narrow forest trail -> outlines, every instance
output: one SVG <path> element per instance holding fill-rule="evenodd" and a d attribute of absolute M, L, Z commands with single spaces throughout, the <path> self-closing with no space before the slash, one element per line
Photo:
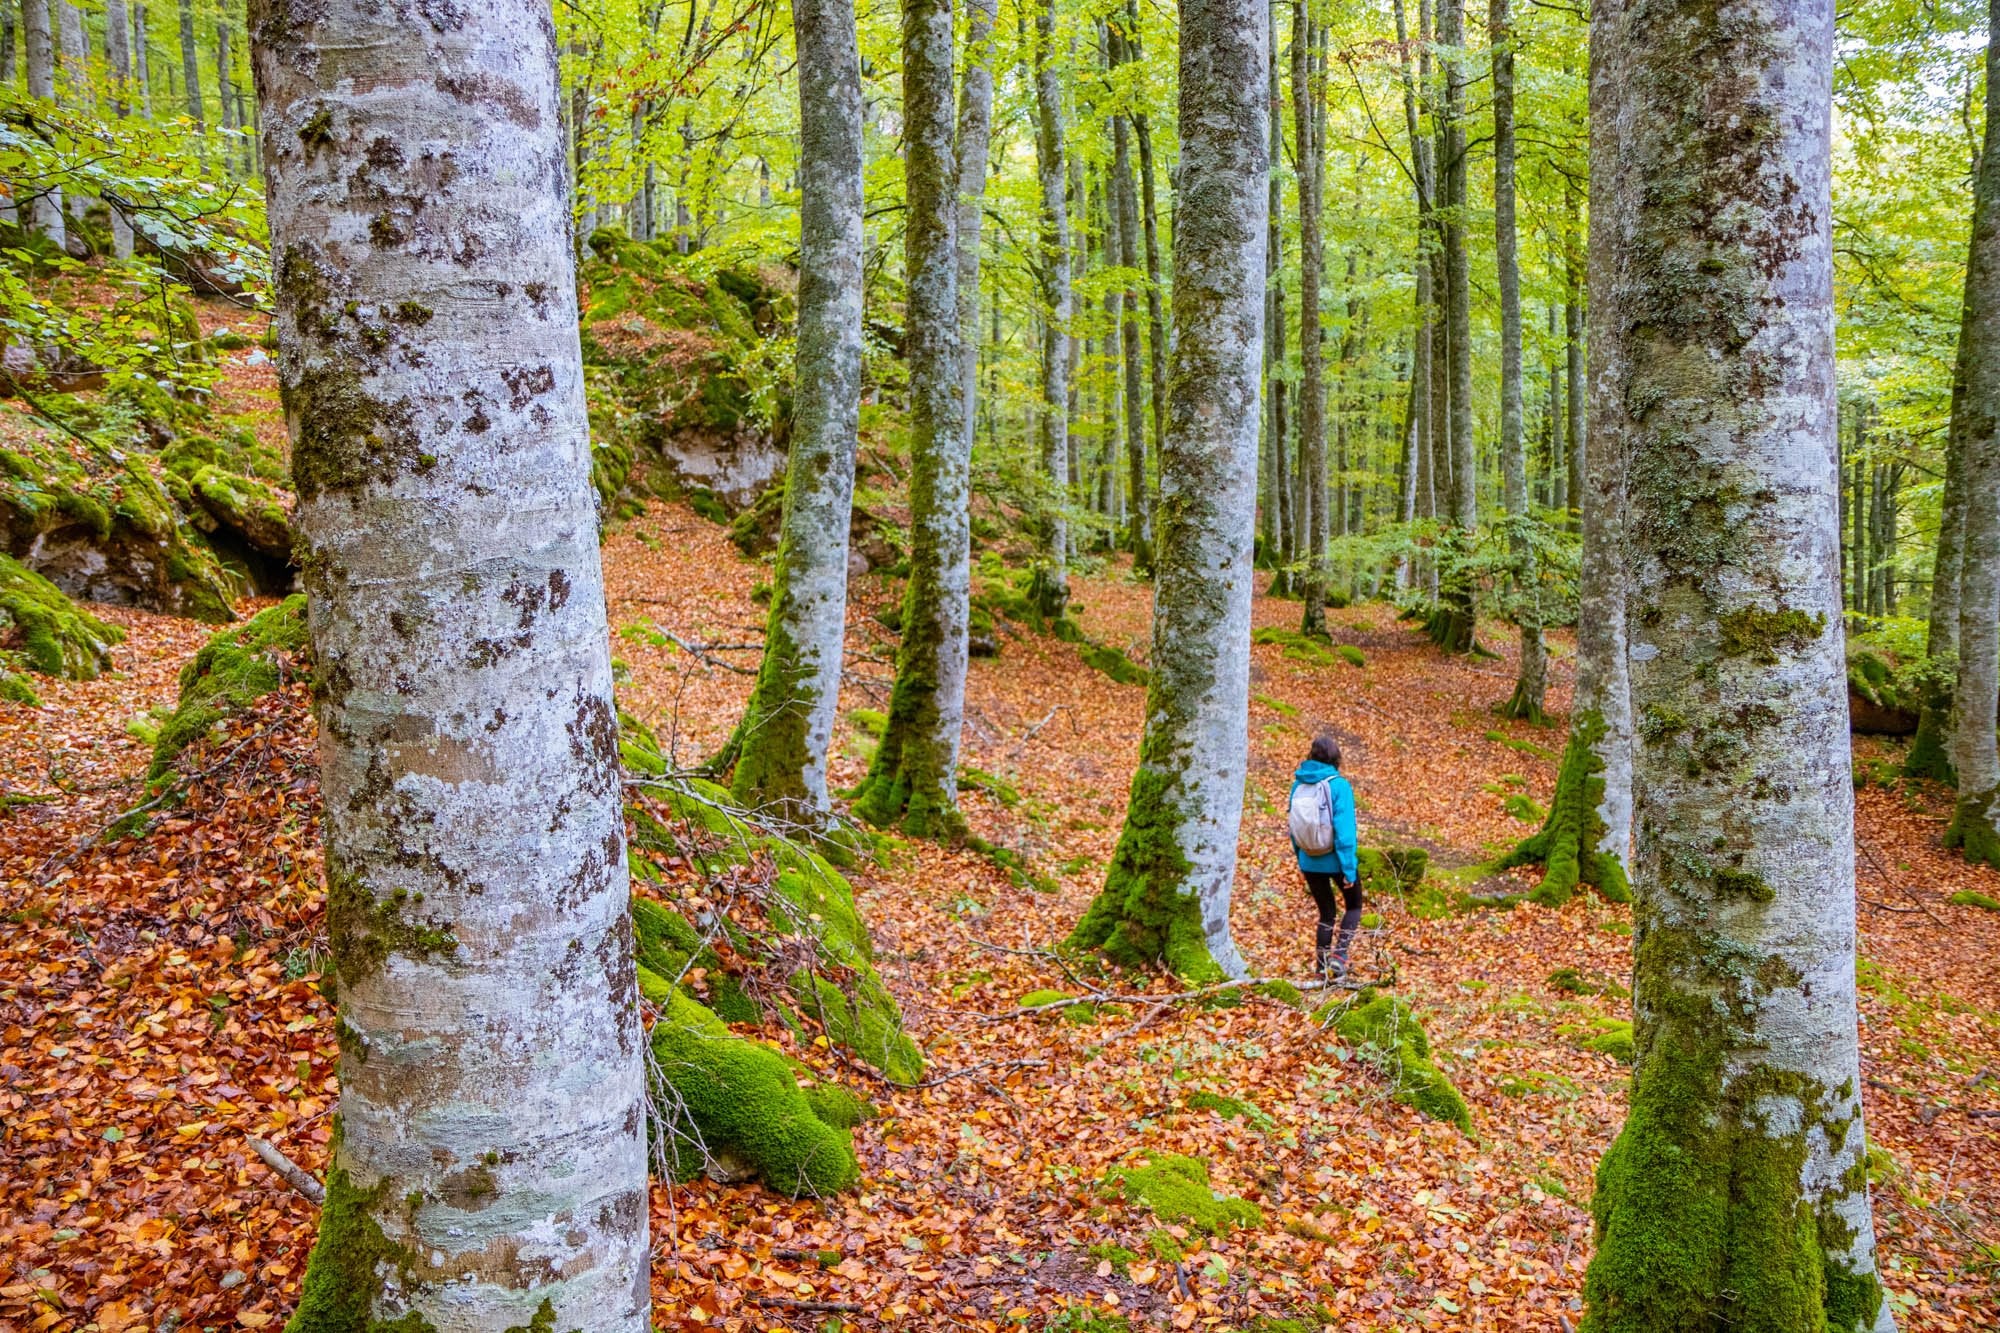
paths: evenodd
<path fill-rule="evenodd" d="M 664 1328 L 1083 1327 L 1081 1303 L 1173 1328 L 1247 1329 L 1259 1317 L 1305 1317 L 1304 1327 L 1556 1328 L 1579 1311 L 1592 1170 L 1620 1123 L 1626 1067 L 1577 1045 L 1596 1019 L 1628 1017 L 1628 1000 L 1551 986 L 1559 967 L 1601 984 L 1627 976 L 1631 915 L 1585 894 L 1565 907 L 1424 917 L 1391 900 L 1357 946 L 1357 973 L 1386 976 L 1424 1016 L 1436 1059 L 1472 1105 L 1473 1137 L 1402 1106 L 1335 1035 L 1281 1004 L 1106 1008 L 1086 1022 L 1009 1015 L 1025 993 L 1076 986 L 1051 954 L 1099 885 L 1118 833 L 1141 727 L 1144 688 L 1114 683 L 1054 638 L 1004 635 L 1001 655 L 972 664 L 965 763 L 980 774 L 964 802 L 974 829 L 1056 883 L 1045 893 L 977 853 L 894 840 L 885 865 L 855 875 L 881 966 L 938 1082 L 912 1091 L 872 1085 L 819 1049 L 795 1052 L 870 1092 L 885 1114 L 855 1132 L 865 1180 L 857 1193 L 821 1202 L 704 1181 L 654 1191 L 656 1321 Z M 264 702 L 211 748 L 218 773 L 148 839 L 73 853 L 78 841 L 133 803 L 148 748 L 124 730 L 132 714 L 173 703 L 176 673 L 206 635 L 182 620 L 110 610 L 129 635 L 114 675 L 90 684 L 42 683 L 44 707 L 0 706 L 0 768 L 9 804 L 0 833 L 0 1120 L 0 1322 L 38 1330 L 275 1327 L 294 1302 L 315 1215 L 251 1158 L 242 1134 L 270 1136 L 311 1170 L 322 1168 L 335 1089 L 333 1019 L 309 970 L 320 927 L 315 797 L 298 797 L 311 757 L 309 730 L 281 724 L 305 687 Z M 1871 1135 L 1884 1151 L 1877 1215 L 1905 1329 L 1970 1330 L 2000 1319 L 2000 982 L 1991 915 L 1944 901 L 1961 886 L 2000 895 L 2000 877 L 1940 853 L 1934 812 L 1873 786 L 1861 798 L 1864 1061 Z M 1360 648 L 1365 665 L 1299 663 L 1276 642 L 1254 648 L 1251 769 L 1234 924 L 1258 973 L 1298 978 L 1310 955 L 1311 910 L 1292 869 L 1279 815 L 1291 768 L 1322 723 L 1342 734 L 1361 807 L 1363 843 L 1424 844 L 1444 866 L 1467 866 L 1532 829 L 1506 810 L 1509 794 L 1549 799 L 1562 731 L 1499 723 L 1490 711 L 1512 680 L 1507 661 L 1444 660 L 1380 604 L 1331 612 L 1335 641 Z M 722 528 L 677 505 L 657 505 L 603 547 L 622 701 L 691 764 L 722 742 L 747 698 L 760 635 L 763 564 L 739 557 Z M 1211 1239 L 1107 1194 L 1105 1173 L 1154 1152 L 1206 1161 L 1216 1192 L 1257 1202 L 1265 1223 Z M 876 619 L 893 585 L 870 575 L 855 582 L 834 782 L 858 781 L 871 743 L 852 712 L 884 706 L 895 641 Z M 1148 590 L 1115 570 L 1075 580 L 1085 631 L 1144 660 Z M 1260 598 L 1257 625 L 1293 628 L 1297 605 Z"/>

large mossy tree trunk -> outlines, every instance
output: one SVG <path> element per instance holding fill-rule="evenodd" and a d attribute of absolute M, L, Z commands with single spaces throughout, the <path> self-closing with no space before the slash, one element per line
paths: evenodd
<path fill-rule="evenodd" d="M 1947 845 L 1960 848 L 1969 862 L 2000 866 L 2000 751 L 1996 750 L 1996 696 L 2000 696 L 2000 42 L 1989 40 L 1986 56 L 1987 76 L 1985 139 L 1975 183 L 1974 214 L 1963 300 L 1962 345 L 1956 366 L 1950 446 L 1958 454 L 1963 510 L 1953 754 L 1959 790 L 1955 814 L 1946 836 Z M 1990 0 L 1990 38 L 2000 38 L 2000 0 Z"/>
<path fill-rule="evenodd" d="M 1495 229 L 1500 311 L 1501 355 L 1500 449 L 1505 508 L 1516 527 L 1513 538 L 1515 594 L 1514 616 L 1519 629 L 1520 649 L 1514 690 L 1501 709 L 1504 717 L 1543 723 L 1547 673 L 1547 655 L 1539 603 L 1539 577 L 1533 540 L 1525 528 L 1531 519 L 1523 420 L 1522 337 L 1516 201 L 1513 41 L 1509 0 L 1490 0 L 1488 30 L 1492 43 Z"/>
<path fill-rule="evenodd" d="M 969 441 L 961 426 L 957 289 L 953 18 L 950 0 L 905 0 L 902 15 L 904 140 L 906 185 L 906 341 L 910 383 L 910 442 L 911 568 L 902 615 L 902 639 L 884 732 L 855 803 L 856 812 L 874 824 L 898 824 L 913 836 L 956 837 L 965 827 L 957 803 L 957 770 L 966 680 L 969 603 Z"/>
<path fill-rule="evenodd" d="M 1620 440 L 1625 452 L 1631 691 L 1635 717 L 1635 1061 L 1627 1121 L 1600 1165 L 1592 1204 L 1598 1247 L 1586 1273 L 1587 1333 L 1727 1328 L 1789 1333 L 1890 1327 L 1874 1259 L 1856 1023 L 1853 804 L 1841 621 L 1830 181 L 1832 10 L 1814 0 L 1746 0 L 1721 12 L 1667 0 L 1599 0 L 1592 22 L 1593 447 Z"/>
<path fill-rule="evenodd" d="M 630 929 L 619 754 L 586 416 L 552 29 L 544 6 L 508 0 L 455 10 L 448 25 L 360 0 L 259 0 L 251 12 L 253 63 L 261 102 L 280 362 L 316 668 L 330 941 L 340 1017 L 340 1109 L 318 1234 L 291 1329 L 335 1333 L 372 1327 L 646 1329 L 650 1326 L 645 1078 Z"/>
<path fill-rule="evenodd" d="M 1031 595 L 1037 614 L 1050 621 L 1060 620 L 1068 599 L 1066 510 L 1071 479 L 1069 425 L 1070 371 L 1074 351 L 1071 327 L 1072 304 L 1062 84 L 1057 64 L 1055 0 L 1041 0 L 1035 14 L 1035 144 L 1039 198 L 1039 224 L 1042 325 L 1040 347 L 1041 391 L 1036 434 L 1042 467 L 1042 500 L 1036 520 L 1037 549 Z"/>
<path fill-rule="evenodd" d="M 1290 49 L 1300 238 L 1300 318 L 1299 461 L 1304 477 L 1303 491 L 1307 499 L 1303 540 L 1305 567 L 1301 585 L 1303 634 L 1326 637 L 1327 551 L 1329 536 L 1329 506 L 1326 491 L 1327 457 L 1326 398 L 1324 379 L 1324 341 L 1319 298 L 1324 276 L 1324 260 L 1321 210 L 1324 169 L 1318 110 L 1324 92 L 1313 52 L 1319 31 L 1310 19 L 1308 4 L 1297 5 Z"/>
<path fill-rule="evenodd" d="M 1243 975 L 1244 965 L 1230 934 L 1229 914 L 1247 761 L 1248 673 L 1268 186 L 1266 61 L 1270 36 L 1267 0 L 1182 0 L 1180 94 L 1183 157 L 1181 201 L 1175 232 L 1175 340 L 1169 423 L 1162 455 L 1154 626 L 1146 726 L 1123 829 L 1103 888 L 1071 936 L 1071 942 L 1132 966 L 1160 961 L 1189 982 Z"/>
<path fill-rule="evenodd" d="M 849 538 L 861 384 L 863 292 L 863 109 L 853 0 L 797 0 L 792 9 L 799 56 L 801 231 L 793 422 L 765 651 L 740 732 L 740 750 L 732 786 L 738 800 L 792 822 L 819 828 L 830 814 L 825 765 L 841 681 L 847 594 Z"/>

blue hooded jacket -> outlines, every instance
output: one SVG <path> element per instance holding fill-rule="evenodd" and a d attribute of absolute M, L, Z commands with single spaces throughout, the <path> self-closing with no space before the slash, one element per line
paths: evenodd
<path fill-rule="evenodd" d="M 1295 794 L 1300 786 L 1327 782 L 1331 800 L 1334 849 L 1326 855 L 1312 855 L 1302 852 L 1294 841 L 1294 850 L 1301 870 L 1339 874 L 1345 881 L 1354 882 L 1358 877 L 1356 811 L 1352 787 L 1336 767 L 1308 758 L 1296 770 L 1291 793 Z"/>

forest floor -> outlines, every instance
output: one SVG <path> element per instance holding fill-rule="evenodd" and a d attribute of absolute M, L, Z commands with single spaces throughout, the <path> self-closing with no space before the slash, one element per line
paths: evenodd
<path fill-rule="evenodd" d="M 1028 991 L 1075 986 L 1052 953 L 1098 887 L 1117 838 L 1141 728 L 1144 687 L 1115 684 L 1064 642 L 1021 634 L 972 666 L 965 762 L 988 776 L 964 803 L 975 831 L 1024 855 L 1055 892 L 1020 882 L 985 855 L 899 840 L 856 880 L 882 968 L 929 1060 L 930 1086 L 863 1085 L 884 1114 L 855 1131 L 865 1179 L 855 1193 L 821 1201 L 702 1181 L 654 1190 L 655 1319 L 663 1328 L 1089 1328 L 1086 1310 L 1126 1315 L 1136 1327 L 1243 1329 L 1286 1315 L 1311 1328 L 1557 1329 L 1578 1319 L 1593 1168 L 1622 1122 L 1626 1066 L 1580 1047 L 1596 1019 L 1630 1017 L 1619 986 L 1580 995 L 1549 981 L 1563 967 L 1601 985 L 1628 978 L 1630 912 L 1595 899 L 1425 918 L 1392 898 L 1356 946 L 1356 972 L 1385 978 L 1423 1014 L 1437 1061 L 1472 1105 L 1472 1135 L 1406 1108 L 1333 1032 L 1275 1001 L 1224 1009 L 1128 1003 L 1083 1022 L 1012 1014 Z M 38 681 L 43 707 L 0 706 L 0 1327 L 47 1330 L 269 1329 L 294 1305 L 316 1213 L 253 1158 L 243 1135 L 260 1134 L 318 1173 L 336 1098 L 334 1016 L 314 985 L 323 943 L 312 735 L 302 683 L 269 698 L 195 755 L 186 801 L 144 839 L 81 845 L 139 797 L 148 751 L 126 720 L 174 701 L 176 674 L 207 633 L 181 620 L 110 608 L 129 635 L 112 674 L 89 684 Z M 2000 920 L 1945 900 L 1962 887 L 2000 897 L 2000 878 L 1940 851 L 1941 802 L 1896 784 L 1859 793 L 1862 1061 L 1885 1276 L 1906 1330 L 1975 1330 L 2000 1320 Z M 1532 831 L 1506 798 L 1550 799 L 1563 730 L 1499 722 L 1491 711 L 1512 681 L 1503 626 L 1488 627 L 1499 660 L 1446 660 L 1380 604 L 1333 612 L 1335 641 L 1359 647 L 1366 665 L 1300 663 L 1275 643 L 1254 649 L 1251 768 L 1233 923 L 1258 974 L 1299 978 L 1311 959 L 1312 912 L 1290 860 L 1280 815 L 1291 770 L 1321 726 L 1343 737 L 1367 844 L 1425 845 L 1443 867 L 1471 865 Z M 679 506 L 657 505 L 605 544 L 620 699 L 691 762 L 726 736 L 747 696 L 754 653 L 687 654 L 650 628 L 702 643 L 745 643 L 763 628 L 753 593 L 767 566 L 738 556 L 720 527 Z M 1208 1162 L 1216 1191 L 1258 1203 L 1263 1221 L 1217 1238 L 1161 1221 L 1106 1190 L 1106 1172 L 1163 1151 Z M 854 587 L 846 709 L 883 707 L 895 644 L 873 617 L 893 585 L 872 575 Z M 1113 565 L 1075 581 L 1090 636 L 1146 656 L 1149 591 Z M 871 742 L 846 716 L 836 736 L 835 781 L 858 780 Z M 1259 598 L 1257 624 L 1293 627 L 1297 604 Z M 1567 660 L 1559 657 L 1550 706 L 1568 707 Z"/>

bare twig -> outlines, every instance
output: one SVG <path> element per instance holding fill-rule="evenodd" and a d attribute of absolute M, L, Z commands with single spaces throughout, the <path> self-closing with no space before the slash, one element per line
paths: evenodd
<path fill-rule="evenodd" d="M 863 1309 L 859 1304 L 848 1302 L 805 1300 L 753 1294 L 749 1299 L 755 1304 L 764 1307 L 815 1313 L 859 1313 Z"/>
<path fill-rule="evenodd" d="M 245 1134 L 245 1141 L 269 1169 L 287 1183 L 291 1188 L 317 1206 L 324 1204 L 325 1190 L 321 1183 L 307 1171 L 293 1162 L 273 1144 L 256 1135 Z"/>

